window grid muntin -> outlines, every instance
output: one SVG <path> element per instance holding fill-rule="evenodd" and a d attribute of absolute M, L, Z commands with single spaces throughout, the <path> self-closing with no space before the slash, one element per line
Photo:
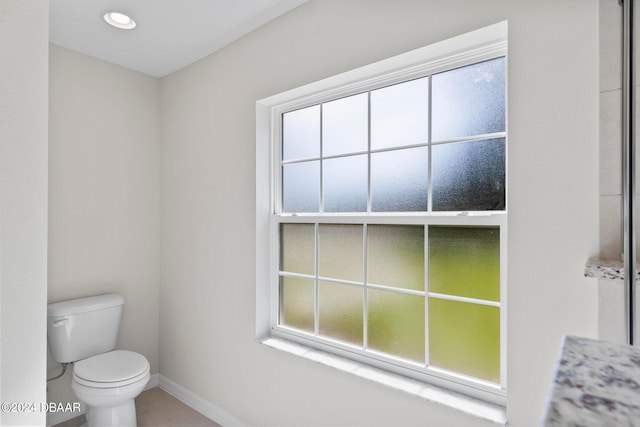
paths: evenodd
<path fill-rule="evenodd" d="M 433 298 L 443 299 L 460 302 L 464 302 L 481 305 L 500 307 L 501 305 L 499 301 L 495 301 L 482 299 L 424 291 L 386 285 L 382 285 L 366 281 L 362 282 L 339 279 L 331 277 L 304 274 L 281 270 L 278 277 L 286 277 L 320 281 L 325 282 L 339 284 L 347 286 L 361 287 L 365 289 L 374 289 L 393 293 L 423 297 L 427 296 Z"/>
<path fill-rule="evenodd" d="M 368 278 L 368 224 L 363 224 L 363 231 L 362 235 L 363 241 L 363 284 L 362 288 L 363 296 L 363 349 L 365 352 L 368 348 Z"/>
<path fill-rule="evenodd" d="M 319 212 L 324 212 L 324 147 L 324 140 L 323 136 L 324 134 L 323 117 L 324 103 L 320 105 L 320 113 L 319 140 L 320 148 L 319 146 L 320 153 L 319 166 L 319 170 L 320 176 L 318 177 L 319 181 Z"/>
<path fill-rule="evenodd" d="M 314 259 L 315 263 L 314 278 L 314 336 L 319 336 L 319 285 L 318 287 L 319 279 L 319 241 L 318 237 L 319 233 L 319 223 L 314 223 Z"/>
<path fill-rule="evenodd" d="M 280 164 L 284 165 L 314 161 L 324 160 L 347 157 L 359 155 L 364 155 L 369 153 L 373 154 L 392 151 L 398 151 L 406 149 L 425 147 L 432 145 L 440 145 L 452 143 L 479 141 L 489 139 L 506 138 L 507 131 L 493 133 L 476 135 L 449 139 L 439 140 L 428 142 L 398 146 L 380 148 L 367 151 L 362 150 L 347 153 L 322 156 L 300 158 L 285 160 L 280 160 Z"/>
<path fill-rule="evenodd" d="M 424 285 L 425 289 L 424 308 L 425 315 L 424 319 L 425 337 L 425 367 L 431 366 L 430 349 L 430 342 L 429 338 L 430 334 L 430 316 L 429 304 L 430 282 L 429 277 L 430 265 L 429 248 L 430 250 L 429 241 L 429 225 L 425 225 L 424 228 Z M 429 193 L 428 197 L 429 209 L 431 208 L 431 172 L 429 168 L 429 187 L 428 189 Z M 429 147 L 429 159 L 431 159 L 431 147 Z M 429 138 L 431 135 L 431 128 L 429 128 Z M 431 88 L 431 84 L 429 83 L 429 91 Z M 431 106 L 430 101 L 428 106 Z"/>
<path fill-rule="evenodd" d="M 506 304 L 506 205 L 504 210 L 461 212 L 444 211 L 410 212 L 371 212 L 369 206 L 367 212 L 359 214 L 350 212 L 343 214 L 333 212 L 328 214 L 322 212 L 306 213 L 282 213 L 281 175 L 275 174 L 272 183 L 272 211 L 276 219 L 275 223 L 282 222 L 304 222 L 361 224 L 365 221 L 371 224 L 413 224 L 416 218 L 426 219 L 425 226 L 431 221 L 435 225 L 485 225 L 497 222 L 500 228 L 500 296 L 501 304 Z M 470 53 L 415 67 L 399 75 L 377 77 L 338 89 L 334 89 L 299 100 L 291 101 L 272 108 L 273 123 L 277 124 L 283 113 L 316 103 L 320 103 L 341 97 L 367 92 L 383 87 L 431 74 L 501 57 L 506 57 L 506 42 L 487 49 L 482 48 Z M 483 399 L 504 405 L 506 381 L 506 312 L 500 308 L 500 385 L 433 367 L 428 367 L 427 382 L 466 393 L 474 389 L 480 390 Z M 506 127 L 504 132 L 428 142 L 417 146 L 429 146 L 454 142 L 472 141 L 493 138 L 505 138 L 505 151 L 507 142 Z M 385 360 L 381 366 L 368 355 L 362 361 L 386 369 L 390 366 L 395 366 L 394 357 L 387 355 L 381 358 Z M 278 143 L 271 146 L 273 160 L 282 167 Z M 369 158 L 372 152 L 406 149 L 414 146 L 398 146 L 368 152 Z M 280 141 L 278 126 L 272 126 L 272 141 Z M 271 327 L 274 335 L 289 339 L 288 332 L 283 336 L 276 325 Z M 342 350 L 329 341 L 328 347 L 333 347 L 339 355 Z M 426 299 L 425 322 L 428 322 L 428 296 Z M 425 275 L 428 275 L 428 258 L 425 262 Z M 328 344 L 322 342 L 322 337 L 317 337 L 321 347 Z M 302 337 L 301 342 L 314 345 Z M 507 127 L 506 108 L 505 103 L 505 121 Z M 368 193 L 368 203 L 372 199 Z M 357 353 L 353 358 L 359 360 Z M 429 242 L 425 237 L 425 246 Z M 429 193 L 428 202 L 432 201 Z M 294 337 L 293 341 L 301 341 Z M 428 126 L 431 134 L 432 127 Z M 507 77 L 505 68 L 505 81 Z M 505 193 L 505 206 L 507 202 Z"/>
<path fill-rule="evenodd" d="M 368 213 L 372 211 L 372 188 L 371 181 L 372 177 L 371 170 L 372 169 L 371 152 L 372 145 L 371 140 L 372 127 L 371 106 L 371 91 L 367 91 L 367 121 L 368 119 L 367 128 L 367 208 L 366 212 Z"/>
<path fill-rule="evenodd" d="M 432 78 L 430 74 L 428 81 L 428 118 L 427 116 L 428 126 L 427 134 L 428 140 L 428 157 L 427 180 L 427 212 L 432 212 L 433 198 L 432 160 L 433 154 L 432 145 L 433 147 L 432 132 L 433 123 L 432 116 Z M 426 302 L 425 319 L 428 327 L 428 320 L 426 320 L 428 315 L 428 298 Z M 426 276 L 425 286 L 428 286 L 428 270 L 425 266 L 425 272 Z M 427 243 L 428 233 L 425 233 L 425 246 Z M 427 249 L 425 253 L 428 253 L 428 247 Z"/>

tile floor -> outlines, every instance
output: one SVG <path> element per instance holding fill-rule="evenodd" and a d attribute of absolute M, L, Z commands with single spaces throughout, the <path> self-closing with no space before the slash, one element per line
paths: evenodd
<path fill-rule="evenodd" d="M 220 425 L 210 420 L 161 389 L 156 387 L 143 392 L 136 399 L 136 410 L 138 427 L 221 427 Z M 84 415 L 56 425 L 53 427 L 79 427 L 86 421 Z"/>

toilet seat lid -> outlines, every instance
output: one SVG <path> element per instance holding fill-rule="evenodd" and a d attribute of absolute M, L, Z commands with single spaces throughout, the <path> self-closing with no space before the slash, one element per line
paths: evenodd
<path fill-rule="evenodd" d="M 110 383 L 121 382 L 139 376 L 149 370 L 149 364 L 146 358 L 142 355 L 131 351 L 121 350 L 116 350 L 110 352 L 101 354 L 79 361 L 75 363 L 73 372 L 74 376 L 91 382 L 104 383 Z"/>

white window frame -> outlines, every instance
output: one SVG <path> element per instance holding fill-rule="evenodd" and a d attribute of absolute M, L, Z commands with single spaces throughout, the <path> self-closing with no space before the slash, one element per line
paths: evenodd
<path fill-rule="evenodd" d="M 256 333 L 259 340 L 277 338 L 311 347 L 375 367 L 502 406 L 506 405 L 506 370 L 507 237 L 507 212 L 443 213 L 439 212 L 415 213 L 310 214 L 284 215 L 279 211 L 281 193 L 280 170 L 281 116 L 286 112 L 447 70 L 499 57 L 507 57 L 507 22 L 493 25 L 308 85 L 261 100 L 256 103 Z M 317 219 L 322 223 L 357 224 L 408 224 L 425 225 L 425 255 L 428 248 L 428 225 L 498 226 L 500 230 L 500 306 L 500 383 L 496 384 L 432 368 L 417 369 L 398 359 L 382 354 L 364 355 L 339 342 L 319 337 L 309 339 L 308 335 L 278 326 L 279 258 L 279 223 L 314 223 Z M 428 312 L 425 310 L 425 322 L 428 323 Z M 446 297 L 460 301 L 466 298 Z M 507 137 L 502 135 L 488 137 Z"/>

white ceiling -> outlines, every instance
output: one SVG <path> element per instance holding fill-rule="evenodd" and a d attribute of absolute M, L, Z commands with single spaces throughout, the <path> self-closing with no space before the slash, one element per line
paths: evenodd
<path fill-rule="evenodd" d="M 303 3 L 309 0 L 50 0 L 50 42 L 57 45 L 156 77 L 162 77 L 214 52 Z M 105 11 L 118 11 L 126 13 L 136 20 L 138 26 L 133 30 L 120 30 L 106 24 L 102 17 Z"/>

